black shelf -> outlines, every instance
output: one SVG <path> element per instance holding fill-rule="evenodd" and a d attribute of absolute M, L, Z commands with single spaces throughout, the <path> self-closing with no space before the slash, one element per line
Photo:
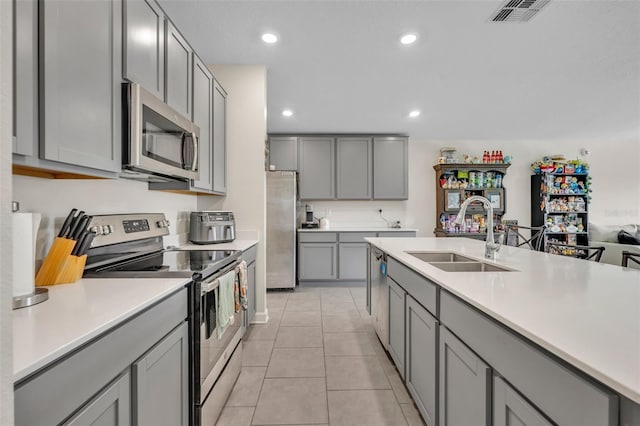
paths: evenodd
<path fill-rule="evenodd" d="M 546 213 L 550 215 L 557 214 L 588 214 L 588 211 L 545 211 Z"/>
<path fill-rule="evenodd" d="M 542 192 L 541 195 L 558 196 L 585 196 L 588 194 L 584 192 L 578 193 L 552 193 Z"/>
<path fill-rule="evenodd" d="M 544 173 L 540 174 L 537 174 L 537 176 L 541 176 L 545 174 L 556 176 L 588 176 L 588 173 Z"/>
<path fill-rule="evenodd" d="M 551 193 L 547 191 L 540 191 L 544 188 L 545 176 L 570 176 L 581 177 L 580 181 L 583 181 L 585 185 L 588 185 L 588 173 L 544 173 L 531 175 L 531 226 L 534 227 L 544 226 L 547 222 L 547 218 L 560 216 L 575 215 L 582 223 L 584 227 L 584 232 L 552 232 L 547 228 L 542 236 L 543 242 L 540 249 L 547 252 L 547 243 L 551 243 L 550 239 L 555 238 L 563 241 L 552 242 L 555 244 L 578 245 L 584 246 L 588 245 L 588 219 L 589 207 L 588 202 L 589 196 L 589 192 L 565 193 Z M 569 197 L 583 198 L 585 210 L 575 211 L 551 211 L 547 210 L 551 200 Z M 544 210 L 539 208 L 544 201 Z M 557 203 L 550 203 L 554 205 Z"/>

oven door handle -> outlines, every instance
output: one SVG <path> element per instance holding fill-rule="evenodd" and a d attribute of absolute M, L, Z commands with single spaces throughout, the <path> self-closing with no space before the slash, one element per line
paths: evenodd
<path fill-rule="evenodd" d="M 241 262 L 241 260 L 237 260 L 207 280 L 201 283 L 201 295 L 205 295 L 219 286 L 218 278 L 231 271 L 236 269 L 236 268 Z"/>

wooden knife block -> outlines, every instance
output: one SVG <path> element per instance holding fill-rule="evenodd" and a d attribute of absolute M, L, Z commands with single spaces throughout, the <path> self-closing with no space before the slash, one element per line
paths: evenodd
<path fill-rule="evenodd" d="M 64 238 L 56 237 L 36 276 L 35 281 L 35 286 L 47 286 L 51 285 L 77 282 L 82 276 L 87 256 L 78 256 L 70 255 L 77 241 Z"/>

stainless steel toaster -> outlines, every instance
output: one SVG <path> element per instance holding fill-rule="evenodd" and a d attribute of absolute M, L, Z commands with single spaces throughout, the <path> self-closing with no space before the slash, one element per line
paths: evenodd
<path fill-rule="evenodd" d="M 189 240 L 196 244 L 211 244 L 229 242 L 235 240 L 235 222 L 233 213 L 229 211 L 202 211 L 198 212 L 191 212 L 190 217 L 190 227 Z"/>

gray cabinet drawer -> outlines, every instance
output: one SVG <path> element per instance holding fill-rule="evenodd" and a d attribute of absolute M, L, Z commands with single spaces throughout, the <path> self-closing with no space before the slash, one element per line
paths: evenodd
<path fill-rule="evenodd" d="M 554 422 L 560 425 L 611 426 L 618 424 L 618 396 L 595 384 L 588 381 L 533 346 L 468 305 L 446 292 L 441 293 L 440 320 L 510 383 Z"/>
<path fill-rule="evenodd" d="M 417 236 L 415 231 L 387 231 L 385 232 L 378 232 L 378 237 L 383 238 L 406 238 L 413 237 Z"/>
<path fill-rule="evenodd" d="M 395 260 L 395 259 L 388 257 L 387 274 L 397 282 L 408 293 L 435 316 L 438 317 L 437 306 L 438 292 L 439 290 L 437 286 L 425 278 Z"/>
<path fill-rule="evenodd" d="M 346 233 L 338 233 L 340 243 L 341 242 L 354 242 L 363 243 L 365 238 L 376 238 L 376 232 L 348 232 Z"/>
<path fill-rule="evenodd" d="M 17 384 L 14 391 L 15 403 L 15 426 L 33 426 L 58 424 L 84 404 L 157 342 L 187 318 L 187 290 L 184 288 L 112 330 L 97 340 L 78 350 L 36 376 Z"/>
<path fill-rule="evenodd" d="M 298 238 L 300 242 L 337 242 L 337 234 L 332 232 L 316 232 L 310 233 L 300 232 Z"/>

